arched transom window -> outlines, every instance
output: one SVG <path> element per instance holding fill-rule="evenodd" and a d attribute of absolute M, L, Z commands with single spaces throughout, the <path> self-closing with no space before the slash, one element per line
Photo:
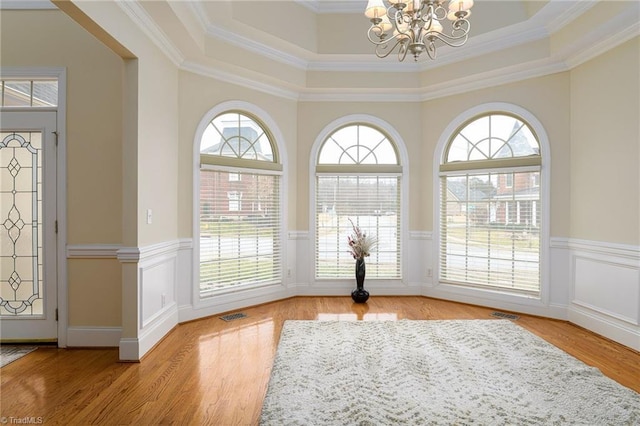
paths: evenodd
<path fill-rule="evenodd" d="M 203 133 L 200 144 L 200 296 L 205 297 L 224 291 L 280 283 L 282 278 L 280 189 L 282 167 L 279 162 L 276 145 L 267 129 L 258 119 L 242 111 L 229 111 L 218 115 L 208 123 Z"/>
<path fill-rule="evenodd" d="M 381 131 L 367 124 L 350 124 L 336 130 L 327 137 L 320 148 L 316 168 L 316 192 L 315 209 L 316 231 L 316 251 L 315 278 L 352 278 L 354 273 L 354 259 L 349 255 L 347 238 L 352 230 L 352 223 L 360 227 L 364 232 L 377 238 L 378 244 L 367 259 L 367 278 L 401 278 L 400 206 L 402 169 L 395 144 Z"/>
<path fill-rule="evenodd" d="M 440 281 L 457 284 L 500 289 L 536 295 L 540 294 L 540 254 L 541 198 L 540 193 L 541 163 L 540 144 L 530 126 L 518 117 L 502 113 L 493 113 L 473 119 L 455 132 L 444 152 L 443 160 L 440 167 L 440 252 L 439 261 Z"/>

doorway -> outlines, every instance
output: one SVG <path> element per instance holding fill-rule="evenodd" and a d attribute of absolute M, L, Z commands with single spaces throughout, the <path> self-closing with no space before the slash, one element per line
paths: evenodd
<path fill-rule="evenodd" d="M 58 341 L 57 306 L 57 226 L 57 111 L 28 110 L 3 112 L 0 119 L 0 341 L 5 342 L 27 341 L 52 342 Z"/>

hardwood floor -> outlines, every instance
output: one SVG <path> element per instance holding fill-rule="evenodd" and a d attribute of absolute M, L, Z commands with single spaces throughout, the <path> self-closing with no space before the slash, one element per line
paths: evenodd
<path fill-rule="evenodd" d="M 379 297 L 372 297 L 366 305 L 354 305 L 349 297 L 298 297 L 241 310 L 249 317 L 226 322 L 216 316 L 179 325 L 139 363 L 119 363 L 117 349 L 70 349 L 42 348 L 0 369 L 0 415 L 9 424 L 25 417 L 41 419 L 44 424 L 85 425 L 146 425 L 169 424 L 202 425 L 257 425 L 283 321 L 288 319 L 353 320 L 446 319 L 491 319 L 492 309 L 420 297 Z M 605 375 L 640 393 L 640 354 L 569 323 L 520 314 L 517 323 L 586 363 L 599 368 Z"/>

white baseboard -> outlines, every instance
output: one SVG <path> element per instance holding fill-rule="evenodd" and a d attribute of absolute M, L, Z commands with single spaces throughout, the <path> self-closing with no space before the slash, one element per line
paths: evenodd
<path fill-rule="evenodd" d="M 274 286 L 271 288 L 246 290 L 242 292 L 235 293 L 223 294 L 200 301 L 196 305 L 188 304 L 184 304 L 179 307 L 179 322 L 184 322 L 206 317 L 213 316 L 223 313 L 284 299 L 297 295 L 292 288 L 281 286 Z"/>
<path fill-rule="evenodd" d="M 640 351 L 640 328 L 623 322 L 618 321 L 611 317 L 605 316 L 598 312 L 592 311 L 580 306 L 574 305 L 569 308 L 569 321 L 584 328 L 622 344 L 637 351 Z"/>
<path fill-rule="evenodd" d="M 67 347 L 118 347 L 121 337 L 122 331 L 121 327 L 68 327 L 67 332 Z"/>
<path fill-rule="evenodd" d="M 152 323 L 145 327 L 137 338 L 123 338 L 119 340 L 120 354 L 120 361 L 138 361 L 178 324 L 178 310 L 175 304 L 171 308 L 165 311 L 155 319 Z"/>
<path fill-rule="evenodd" d="M 563 320 L 567 320 L 566 311 L 566 305 L 558 304 L 546 304 L 538 299 L 515 295 L 507 294 L 502 294 L 497 291 L 492 292 L 466 288 L 458 286 L 441 284 L 433 287 L 425 288 L 422 294 L 427 297 L 452 301 L 502 310 Z"/>

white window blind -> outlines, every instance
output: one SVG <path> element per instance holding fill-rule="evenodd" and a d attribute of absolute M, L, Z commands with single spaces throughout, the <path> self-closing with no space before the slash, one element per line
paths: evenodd
<path fill-rule="evenodd" d="M 440 280 L 446 282 L 505 289 L 518 292 L 539 294 L 540 282 L 540 195 L 539 188 L 527 183 L 534 182 L 533 175 L 539 175 L 539 170 L 525 172 L 473 174 L 452 174 L 441 177 L 441 199 Z"/>
<path fill-rule="evenodd" d="M 200 172 L 200 288 L 202 297 L 217 290 L 278 283 L 282 280 L 280 200 L 280 175 L 258 172 L 230 172 L 203 168 Z M 239 176 L 239 180 L 229 179 L 231 174 Z"/>
<path fill-rule="evenodd" d="M 490 114 L 469 122 L 453 136 L 447 148 L 444 161 L 440 168 L 440 216 L 439 279 L 444 282 L 468 286 L 498 289 L 538 296 L 540 292 L 541 193 L 540 189 L 541 160 L 539 143 L 528 125 L 515 116 L 504 114 Z"/>
<path fill-rule="evenodd" d="M 316 278 L 353 278 L 355 263 L 348 251 L 347 237 L 353 232 L 350 220 L 366 233 L 377 238 L 378 244 L 366 259 L 367 269 L 367 278 L 401 278 L 400 245 L 400 176 L 317 175 L 316 214 Z"/>
<path fill-rule="evenodd" d="M 315 278 L 353 278 L 355 263 L 348 250 L 348 237 L 352 232 L 352 222 L 369 235 L 377 239 L 377 244 L 366 259 L 367 278 L 401 279 L 401 219 L 400 203 L 402 167 L 399 163 L 396 146 L 386 135 L 376 128 L 363 124 L 351 124 L 339 128 L 326 138 L 319 152 L 316 168 L 316 198 L 315 202 L 316 242 Z"/>

